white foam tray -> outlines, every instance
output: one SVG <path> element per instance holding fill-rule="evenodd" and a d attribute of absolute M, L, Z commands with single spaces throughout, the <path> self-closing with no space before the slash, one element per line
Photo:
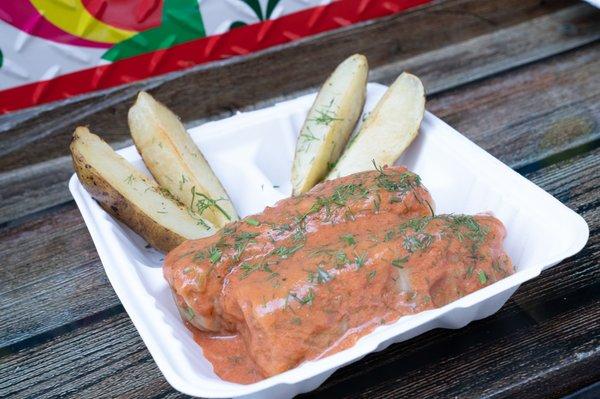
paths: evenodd
<path fill-rule="evenodd" d="M 75 175 L 70 180 L 69 187 L 87 225 L 111 284 L 164 376 L 173 387 L 186 394 L 204 397 L 238 397 L 283 398 L 314 389 L 327 379 L 335 370 L 368 354 L 435 328 L 459 328 L 474 320 L 486 317 L 496 312 L 523 282 L 533 279 L 543 270 L 580 251 L 588 240 L 588 226 L 582 218 L 550 195 L 487 153 L 432 114 L 426 113 L 419 136 L 398 162 L 419 174 L 435 200 L 438 213 L 474 213 L 490 211 L 502 220 L 508 231 L 505 247 L 516 266 L 515 274 L 441 308 L 401 318 L 396 323 L 380 327 L 360 340 L 353 347 L 318 361 L 307 362 L 294 369 L 253 384 L 244 385 L 227 382 L 217 377 L 181 320 L 161 270 L 162 254 L 146 247 L 143 239 L 103 211 L 81 185 Z M 192 129 L 191 134 L 226 189 L 241 216 L 256 213 L 291 193 L 290 173 L 297 133 L 314 98 L 313 93 L 269 108 L 237 115 Z M 365 111 L 370 110 L 386 89 L 383 85 L 369 84 Z M 118 151 L 141 170 L 146 170 L 134 147 Z"/>

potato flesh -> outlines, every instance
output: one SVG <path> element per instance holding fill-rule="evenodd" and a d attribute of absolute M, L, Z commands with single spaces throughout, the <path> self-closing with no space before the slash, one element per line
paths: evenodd
<path fill-rule="evenodd" d="M 238 218 L 235 210 L 220 182 L 176 115 L 152 98 L 149 94 L 141 92 L 136 102 L 129 112 L 129 125 L 134 142 L 146 165 L 159 184 L 166 189 L 185 206 L 199 216 L 205 217 L 218 227 Z M 208 206 L 200 215 L 198 206 L 204 198 L 200 193 L 216 201 L 217 206 Z"/>
<path fill-rule="evenodd" d="M 188 239 L 202 238 L 214 234 L 214 229 L 206 220 L 201 223 L 191 217 L 184 208 L 163 194 L 159 186 L 150 180 L 141 172 L 136 169 L 97 136 L 91 133 L 84 128 L 78 128 L 74 144 L 76 150 L 85 158 L 87 163 L 94 169 L 120 194 L 157 223 L 174 232 Z"/>
<path fill-rule="evenodd" d="M 327 177 L 328 180 L 368 170 L 373 168 L 373 161 L 377 166 L 392 165 L 416 137 L 422 119 L 424 114 L 425 98 L 424 88 L 420 80 L 415 76 L 404 72 L 397 79 L 388 89 L 364 123 L 357 134 L 351 141 L 344 153 Z"/>
<path fill-rule="evenodd" d="M 306 192 L 323 179 L 341 154 L 356 123 L 361 114 L 365 99 L 365 92 L 368 70 L 368 65 L 365 57 L 357 54 L 350 57 L 340 64 L 322 86 L 302 128 L 298 138 L 292 173 L 292 179 L 294 195 Z"/>

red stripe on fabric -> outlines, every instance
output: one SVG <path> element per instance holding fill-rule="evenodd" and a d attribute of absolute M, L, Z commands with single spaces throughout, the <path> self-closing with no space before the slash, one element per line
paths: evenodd
<path fill-rule="evenodd" d="M 311 8 L 283 16 L 277 19 L 238 28 L 220 35 L 212 36 L 177 45 L 165 50 L 144 54 L 97 67 L 74 72 L 60 76 L 48 81 L 42 81 L 0 91 L 0 114 L 62 99 L 97 90 L 105 89 L 221 59 L 264 49 L 300 38 L 316 34 L 359 22 L 397 13 L 413 7 L 427 3 L 432 0 L 339 0 L 327 5 Z M 268 28 L 268 34 L 263 33 Z"/>

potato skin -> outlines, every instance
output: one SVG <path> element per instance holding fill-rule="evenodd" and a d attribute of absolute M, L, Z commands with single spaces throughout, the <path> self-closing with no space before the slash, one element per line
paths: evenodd
<path fill-rule="evenodd" d="M 104 210 L 122 222 L 145 239 L 154 247 L 164 252 L 168 252 L 186 240 L 186 238 L 161 225 L 143 212 L 134 204 L 121 195 L 113 186 L 104 179 L 92 165 L 86 163 L 85 158 L 78 150 L 76 145 L 78 137 L 76 132 L 70 145 L 74 169 L 80 181 L 85 188 Z"/>

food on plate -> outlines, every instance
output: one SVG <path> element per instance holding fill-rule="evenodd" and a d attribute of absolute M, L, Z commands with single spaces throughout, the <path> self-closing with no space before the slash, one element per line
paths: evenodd
<path fill-rule="evenodd" d="M 392 165 L 417 136 L 419 127 L 424 114 L 425 94 L 421 81 L 415 76 L 405 72 L 400 75 L 393 84 L 389 87 L 360 128 L 356 136 L 352 137 L 347 147 L 337 163 L 326 178 L 332 179 L 371 169 L 373 161 L 378 165 Z"/>
<path fill-rule="evenodd" d="M 238 219 L 236 211 L 222 185 L 176 115 L 146 92 L 140 92 L 135 103 L 129 110 L 128 119 L 130 129 L 133 140 L 147 167 L 161 187 L 165 188 L 178 200 L 187 207 L 194 217 L 206 219 L 219 228 L 231 221 Z"/>
<path fill-rule="evenodd" d="M 167 252 L 188 239 L 199 238 L 214 234 L 215 230 L 210 222 L 199 217 L 192 217 L 184 206 L 176 202 L 168 192 L 135 168 L 111 148 L 107 143 L 84 127 L 78 127 L 74 133 L 70 147 L 75 170 L 82 184 L 103 209 L 124 223 L 158 249 Z"/>
<path fill-rule="evenodd" d="M 367 59 L 363 55 L 355 54 L 341 63 L 323 84 L 310 110 L 299 134 L 293 164 L 292 173 L 293 195 L 306 192 L 323 179 L 338 159 L 348 140 L 357 121 L 361 114 L 364 103 L 368 71 Z"/>
<path fill-rule="evenodd" d="M 185 242 L 167 255 L 163 270 L 183 319 L 195 330 L 194 336 L 217 374 L 227 381 L 250 383 L 288 370 L 307 360 L 321 358 L 351 346 L 361 337 L 380 325 L 390 323 L 402 316 L 441 306 L 477 290 L 513 273 L 513 267 L 502 246 L 505 231 L 501 222 L 490 215 L 434 215 L 434 202 L 417 175 L 402 167 L 389 167 L 351 175 L 319 184 L 305 194 L 282 200 L 262 213 L 228 225 L 211 237 Z"/>

